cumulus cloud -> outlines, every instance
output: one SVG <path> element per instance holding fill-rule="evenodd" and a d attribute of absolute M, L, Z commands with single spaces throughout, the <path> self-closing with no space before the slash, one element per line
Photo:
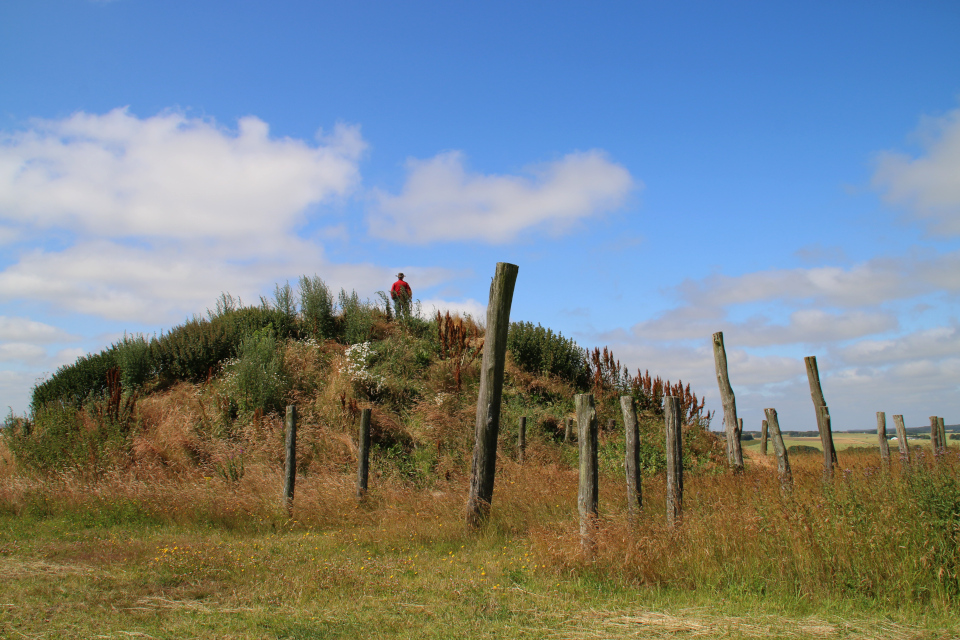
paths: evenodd
<path fill-rule="evenodd" d="M 687 279 L 676 289 L 680 297 L 691 304 L 718 307 L 762 301 L 806 301 L 812 304 L 847 308 L 881 304 L 892 300 L 912 298 L 933 291 L 945 290 L 953 293 L 960 292 L 960 251 L 929 256 L 922 254 L 913 254 L 901 257 L 880 257 L 849 267 L 822 267 L 770 270 L 734 276 L 715 274 L 699 280 Z"/>
<path fill-rule="evenodd" d="M 258 245 L 250 240 L 276 237 L 302 221 L 309 206 L 351 193 L 359 183 L 358 159 L 366 146 L 357 128 L 338 124 L 331 135 L 312 145 L 300 140 L 270 138 L 268 125 L 255 117 L 240 118 L 236 132 L 224 129 L 214 122 L 171 112 L 141 119 L 121 108 L 102 115 L 78 113 L 61 120 L 35 120 L 27 130 L 0 134 L 0 223 L 9 228 L 29 230 L 65 229 L 78 234 L 112 238 L 129 237 L 242 240 L 245 251 Z"/>
<path fill-rule="evenodd" d="M 894 339 L 874 340 L 865 340 L 841 349 L 840 354 L 845 362 L 861 365 L 883 365 L 916 360 L 939 359 L 949 357 L 960 358 L 960 326 L 954 325 L 935 327 L 912 332 Z"/>
<path fill-rule="evenodd" d="M 477 240 L 493 243 L 512 242 L 522 231 L 547 224 L 553 232 L 561 231 L 582 219 L 618 209 L 638 185 L 624 167 L 611 161 L 602 151 L 569 154 L 557 161 L 529 167 L 524 175 L 488 175 L 467 171 L 461 152 L 446 152 L 428 160 L 411 160 L 407 162 L 408 177 L 400 195 L 377 192 L 375 209 L 369 216 L 370 234 L 390 240 L 409 243 L 424 243 L 446 240 Z"/>
<path fill-rule="evenodd" d="M 876 169 L 872 182 L 874 187 L 881 191 L 888 202 L 905 206 L 918 218 L 928 222 L 933 233 L 946 236 L 960 235 L 960 108 L 940 118 L 925 118 L 921 125 L 920 137 L 923 142 L 924 149 L 922 154 L 915 156 L 900 152 L 888 151 L 879 154 L 876 163 Z"/>
<path fill-rule="evenodd" d="M 37 343 L 41 344 L 59 342 L 72 339 L 67 333 L 53 326 L 27 318 L 17 317 L 0 316 L 0 341 L 24 342 Z"/>
<path fill-rule="evenodd" d="M 105 114 L 78 113 L 60 120 L 35 120 L 24 130 L 0 133 L 0 239 L 21 251 L 0 273 L 0 299 L 44 301 L 59 310 L 84 313 L 111 319 L 158 323 L 180 318 L 210 304 L 222 290 L 255 301 L 263 285 L 292 274 L 323 272 L 324 277 L 348 288 L 361 283 L 371 292 L 389 278 L 388 270 L 368 265 L 329 265 L 320 246 L 299 238 L 297 231 L 319 207 L 351 196 L 361 184 L 358 164 L 366 145 L 357 127 L 337 125 L 329 135 L 318 132 L 316 142 L 272 137 L 267 124 L 254 117 L 241 118 L 233 130 L 212 121 L 170 111 L 142 119 L 121 108 Z"/>

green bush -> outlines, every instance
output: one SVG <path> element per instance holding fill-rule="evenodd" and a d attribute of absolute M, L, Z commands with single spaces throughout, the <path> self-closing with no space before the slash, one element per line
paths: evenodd
<path fill-rule="evenodd" d="M 289 385 L 284 369 L 284 361 L 283 354 L 272 326 L 255 332 L 244 339 L 240 346 L 238 358 L 229 362 L 226 368 L 225 380 L 230 398 L 235 401 L 241 411 L 254 411 L 259 409 L 265 412 L 275 411 L 279 413 L 284 405 L 284 401 Z"/>
<path fill-rule="evenodd" d="M 143 335 L 132 336 L 124 335 L 123 339 L 114 345 L 116 362 L 120 369 L 120 378 L 123 389 L 129 393 L 141 388 L 145 383 L 155 375 L 156 371 L 152 353 L 151 345 Z"/>
<path fill-rule="evenodd" d="M 508 333 L 507 348 L 512 353 L 515 364 L 532 373 L 555 375 L 573 384 L 580 389 L 585 389 L 590 385 L 589 367 L 586 351 L 581 348 L 571 339 L 565 338 L 560 334 L 528 322 L 512 322 Z"/>
<path fill-rule="evenodd" d="M 316 275 L 312 277 L 302 276 L 299 281 L 300 297 L 300 303 L 304 333 L 310 337 L 318 339 L 334 339 L 336 335 L 337 325 L 334 313 L 334 303 L 333 294 L 321 278 Z"/>
<path fill-rule="evenodd" d="M 366 342 L 370 340 L 373 324 L 378 313 L 372 304 L 362 302 L 355 290 L 349 294 L 342 288 L 339 295 L 339 304 L 341 311 L 341 328 L 342 342 L 348 345 L 352 345 Z"/>
<path fill-rule="evenodd" d="M 34 387 L 31 403 L 31 413 L 36 413 L 42 408 L 53 402 L 79 410 L 87 400 L 104 393 L 108 387 L 106 372 L 117 366 L 116 349 L 112 347 L 98 354 L 91 354 L 78 358 L 74 364 L 62 366 L 48 379 Z"/>
<path fill-rule="evenodd" d="M 108 465 L 114 454 L 122 451 L 128 446 L 129 416 L 113 416 L 103 412 L 90 422 L 96 425 L 93 429 L 86 428 L 81 411 L 72 406 L 53 402 L 34 410 L 31 420 L 8 418 L 2 434 L 19 465 L 38 471 L 50 471 L 78 468 L 96 470 Z"/>

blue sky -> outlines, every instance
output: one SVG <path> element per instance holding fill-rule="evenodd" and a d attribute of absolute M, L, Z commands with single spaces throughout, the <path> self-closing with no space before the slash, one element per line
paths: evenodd
<path fill-rule="evenodd" d="M 6 0 L 0 14 L 0 401 L 21 414 L 35 380 L 129 332 L 156 333 L 210 307 L 223 290 L 250 302 L 305 273 L 371 297 L 403 269 L 422 305 L 482 313 L 496 261 L 520 265 L 512 317 L 548 325 L 588 347 L 609 345 L 624 364 L 687 383 L 720 409 L 709 336 L 724 331 L 738 408 L 747 429 L 758 429 L 764 407 L 777 407 L 784 429 L 813 429 L 815 422 L 802 357 L 816 354 L 836 429 L 873 428 L 877 410 L 905 414 L 908 425 L 921 426 L 934 413 L 960 424 L 960 7 L 955 2 L 674 2 L 382 3 Z"/>

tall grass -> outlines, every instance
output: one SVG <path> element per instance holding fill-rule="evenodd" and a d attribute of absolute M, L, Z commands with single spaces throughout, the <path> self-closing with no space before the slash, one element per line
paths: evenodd
<path fill-rule="evenodd" d="M 636 587 L 700 591 L 733 597 L 760 597 L 816 605 L 840 600 L 891 609 L 904 604 L 954 608 L 958 602 L 960 525 L 960 465 L 955 461 L 882 471 L 874 455 L 849 456 L 835 481 L 824 483 L 815 457 L 797 459 L 794 493 L 784 498 L 772 469 L 754 464 L 742 475 L 697 475 L 687 481 L 682 525 L 673 530 L 665 525 L 662 477 L 645 478 L 643 514 L 632 524 L 625 514 L 625 493 L 620 475 L 602 474 L 597 552 L 589 561 L 581 555 L 578 534 L 575 470 L 556 464 L 548 447 L 533 445 L 523 465 L 504 459 L 498 472 L 492 516 L 484 535 L 495 535 L 528 550 L 536 573 L 567 580 L 585 576 Z M 377 459 L 368 499 L 358 505 L 354 497 L 352 471 L 316 467 L 299 477 L 292 519 L 288 521 L 279 506 L 280 464 L 249 463 L 242 478 L 229 481 L 220 476 L 113 473 L 92 483 L 71 474 L 0 479 L 0 511 L 23 514 L 60 515 L 113 508 L 108 505 L 134 505 L 136 517 L 155 522 L 204 524 L 249 531 L 283 528 L 341 531 L 378 548 L 458 544 L 475 535 L 463 526 L 463 504 L 467 491 L 467 461 L 444 475 L 428 474 L 415 478 L 383 457 Z M 519 580 L 504 567 L 504 580 Z"/>

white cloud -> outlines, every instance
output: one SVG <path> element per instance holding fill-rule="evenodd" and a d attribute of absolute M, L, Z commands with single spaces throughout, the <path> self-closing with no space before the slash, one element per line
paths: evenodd
<path fill-rule="evenodd" d="M 28 318 L 0 316 L 0 341 L 27 342 L 37 344 L 61 342 L 73 339 L 60 329 L 47 324 L 35 321 Z"/>
<path fill-rule="evenodd" d="M 524 175 L 486 175 L 466 171 L 462 154 L 458 152 L 447 152 L 428 160 L 411 160 L 407 162 L 408 178 L 399 196 L 378 192 L 376 209 L 369 217 L 371 234 L 394 241 L 416 243 L 449 240 L 468 240 L 501 243 L 514 240 L 522 231 L 548 224 L 552 232 L 563 231 L 579 220 L 617 209 L 623 205 L 629 193 L 639 186 L 624 167 L 610 161 L 602 151 L 569 154 L 557 161 L 529 167 Z"/>
<path fill-rule="evenodd" d="M 960 327 L 954 325 L 935 327 L 914 332 L 893 339 L 877 340 L 865 340 L 841 349 L 840 354 L 844 361 L 854 364 L 887 364 L 926 359 L 940 359 L 948 357 L 960 357 Z"/>
<path fill-rule="evenodd" d="M 687 280 L 677 287 L 680 297 L 688 303 L 711 307 L 720 307 L 762 301 L 805 301 L 821 306 L 834 306 L 843 308 L 858 307 L 881 304 L 892 300 L 913 298 L 934 291 L 960 292 L 960 251 L 929 256 L 917 253 L 901 257 L 880 257 L 849 267 L 823 267 L 769 270 L 734 276 L 715 274 L 699 280 Z"/>
<path fill-rule="evenodd" d="M 889 151 L 878 154 L 876 171 L 873 177 L 873 186 L 882 192 L 888 202 L 908 207 L 918 219 L 929 221 L 931 230 L 936 234 L 948 236 L 960 235 L 960 108 L 941 118 L 925 118 L 921 125 L 921 136 L 924 140 L 924 153 L 916 158 L 903 153 Z"/>
<path fill-rule="evenodd" d="M 122 108 L 102 115 L 78 113 L 61 120 L 37 120 L 25 131 L 0 134 L 0 222 L 9 228 L 32 230 L 63 229 L 82 235 L 115 238 L 136 237 L 186 239 L 242 240 L 239 252 L 257 248 L 259 241 L 284 235 L 303 221 L 307 207 L 352 193 L 359 183 L 358 159 L 366 146 L 357 128 L 338 124 L 332 135 L 313 146 L 300 140 L 270 138 L 267 124 L 254 117 L 240 118 L 237 131 L 225 130 L 212 121 L 170 112 L 142 119 Z"/>
<path fill-rule="evenodd" d="M 34 365 L 42 363 L 46 359 L 47 353 L 45 349 L 35 344 L 20 342 L 8 342 L 6 343 L 0 343 L 0 362 L 6 363 L 13 362 L 20 362 Z"/>

